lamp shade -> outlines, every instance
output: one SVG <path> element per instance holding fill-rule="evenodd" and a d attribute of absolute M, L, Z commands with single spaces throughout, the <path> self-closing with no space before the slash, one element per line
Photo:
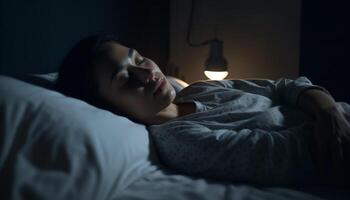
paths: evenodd
<path fill-rule="evenodd" d="M 210 46 L 209 57 L 206 59 L 205 64 L 205 74 L 208 78 L 213 79 L 223 79 L 228 75 L 227 68 L 228 63 L 227 62 L 223 55 L 223 41 L 218 39 L 214 39 L 209 42 Z M 213 77 L 213 76 L 213 75 L 217 77 Z"/>

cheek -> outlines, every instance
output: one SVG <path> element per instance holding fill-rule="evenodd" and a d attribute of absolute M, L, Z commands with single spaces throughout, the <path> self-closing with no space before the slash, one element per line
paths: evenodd
<path fill-rule="evenodd" d="M 150 60 L 149 59 L 149 64 L 157 71 L 162 73 L 163 75 L 163 73 L 160 68 L 154 61 Z"/>
<path fill-rule="evenodd" d="M 118 110 L 130 116 L 137 118 L 143 118 L 149 116 L 151 116 L 167 106 L 175 97 L 175 90 L 170 86 L 172 85 L 168 83 L 167 91 L 161 96 L 157 98 L 145 95 L 145 94 L 142 88 L 130 91 L 125 90 L 123 91 L 119 91 L 113 96 L 113 100 L 110 101 L 114 108 L 118 111 Z"/>
<path fill-rule="evenodd" d="M 168 101 L 172 102 L 175 98 L 176 97 L 176 93 L 175 88 L 171 85 L 169 81 L 167 80 L 166 90 L 165 88 L 166 95 L 165 95 L 168 99 Z"/>
<path fill-rule="evenodd" d="M 120 110 L 121 110 L 128 113 L 132 112 L 133 113 L 137 112 L 141 112 L 148 108 L 149 106 L 149 100 L 143 95 L 142 95 L 141 91 L 136 91 L 132 92 L 125 92 L 121 94 L 115 96 L 114 106 Z"/>

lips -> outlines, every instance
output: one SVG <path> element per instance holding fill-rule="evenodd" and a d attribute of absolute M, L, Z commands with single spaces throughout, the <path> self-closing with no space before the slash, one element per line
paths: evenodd
<path fill-rule="evenodd" d="M 158 80 L 156 81 L 152 90 L 153 95 L 155 95 L 160 91 L 161 91 L 164 86 L 166 83 L 165 79 L 163 78 L 158 78 L 160 79 L 156 79 Z"/>

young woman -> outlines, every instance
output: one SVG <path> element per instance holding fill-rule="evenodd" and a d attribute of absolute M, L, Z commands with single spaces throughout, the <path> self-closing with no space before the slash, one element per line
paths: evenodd
<path fill-rule="evenodd" d="M 314 163 L 308 164 L 307 169 L 317 173 L 322 180 L 336 182 L 336 178 L 343 177 L 348 166 L 350 131 L 350 125 L 346 118 L 343 107 L 337 104 L 329 93 L 323 88 L 312 84 L 307 78 L 270 80 L 229 80 L 200 82 L 192 84 L 176 94 L 175 90 L 155 63 L 135 50 L 121 44 L 110 35 L 95 35 L 84 39 L 74 46 L 64 59 L 60 67 L 57 87 L 62 93 L 88 102 L 93 105 L 128 117 L 134 121 L 148 125 L 155 140 L 161 158 L 168 166 L 185 174 L 228 180 L 254 181 L 260 183 L 294 183 L 308 179 L 304 177 L 309 171 L 305 170 L 303 159 L 309 159 Z M 293 133 L 302 138 L 293 144 Z M 308 152 L 311 156 L 305 158 L 299 151 Z M 227 152 L 231 152 L 233 159 L 227 159 Z M 271 156 L 279 157 L 272 160 Z M 295 176 L 299 171 L 302 175 Z M 219 153 L 223 148 L 225 153 Z"/>

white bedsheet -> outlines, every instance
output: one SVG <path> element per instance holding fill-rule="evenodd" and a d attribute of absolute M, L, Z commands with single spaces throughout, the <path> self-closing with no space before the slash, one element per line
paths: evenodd
<path fill-rule="evenodd" d="M 115 200 L 230 200 L 241 200 L 245 199 L 256 200 L 266 199 L 271 200 L 317 200 L 321 199 L 344 200 L 350 200 L 350 191 L 342 190 L 326 187 L 312 187 L 295 189 L 291 188 L 275 187 L 260 187 L 244 184 L 232 184 L 221 182 L 210 182 L 205 179 L 173 174 L 162 170 L 158 170 L 144 176 L 121 193 Z"/>

